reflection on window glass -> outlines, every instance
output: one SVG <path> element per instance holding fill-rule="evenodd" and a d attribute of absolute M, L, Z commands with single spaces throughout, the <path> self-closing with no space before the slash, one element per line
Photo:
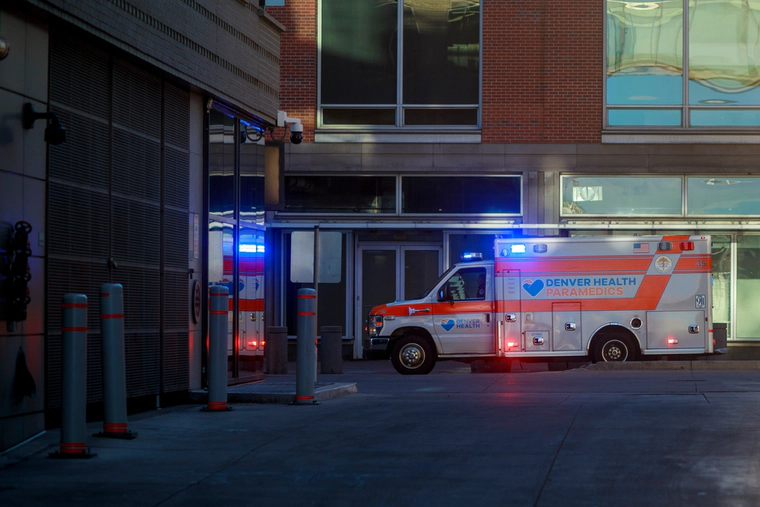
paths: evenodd
<path fill-rule="evenodd" d="M 725 0 L 708 2 L 689 0 L 689 75 L 690 103 L 695 104 L 744 104 L 759 105 L 757 88 L 760 83 L 760 0 Z"/>
<path fill-rule="evenodd" d="M 208 275 L 209 285 L 221 285 L 228 288 L 231 300 L 234 296 L 233 290 L 237 287 L 233 282 L 234 240 L 234 226 L 226 223 L 210 220 L 208 236 Z M 233 327 L 232 312 L 228 316 L 228 353 L 232 354 L 232 341 Z"/>
<path fill-rule="evenodd" d="M 234 142 L 235 126 L 235 120 L 213 109 L 210 113 L 209 133 L 209 213 L 232 217 L 234 210 L 235 146 Z"/>
<path fill-rule="evenodd" d="M 623 110 L 608 110 L 608 123 L 612 126 L 681 126 L 682 122 L 682 114 L 680 109 L 676 110 L 670 109 L 627 109 Z"/>
<path fill-rule="evenodd" d="M 729 327 L 728 336 L 730 336 L 730 305 L 731 253 L 731 237 L 726 235 L 712 235 L 712 242 L 713 307 L 713 321 L 720 323 L 729 323 Z"/>
<path fill-rule="evenodd" d="M 721 177 L 689 177 L 687 184 L 687 203 L 688 215 L 760 215 L 760 178 L 723 176 Z"/>
<path fill-rule="evenodd" d="M 402 213 L 429 214 L 506 214 L 515 215 L 521 213 L 521 177 L 402 177 L 402 192 L 403 198 Z"/>
<path fill-rule="evenodd" d="M 682 178 L 654 177 L 625 177 L 567 176 L 562 178 L 563 192 L 562 215 L 682 215 Z"/>
<path fill-rule="evenodd" d="M 256 132 L 241 121 L 240 127 L 243 131 L 250 130 L 250 135 L 246 137 L 240 145 L 240 218 L 263 223 L 264 213 L 264 146 L 255 143 Z"/>
<path fill-rule="evenodd" d="M 396 117 L 396 111 L 362 107 L 342 111 L 331 107 L 336 105 L 409 106 L 426 105 L 479 105 L 480 63 L 480 0 L 321 0 L 320 50 L 321 104 L 326 105 L 322 116 L 324 125 L 396 125 L 405 120 Z M 409 117 L 410 125 L 477 125 L 477 110 L 448 113 L 418 112 Z M 403 29 L 399 35 L 399 15 Z"/>
<path fill-rule="evenodd" d="M 663 0 L 655 2 L 632 2 L 625 0 L 607 0 L 606 101 L 608 105 L 632 105 L 651 110 L 655 106 L 677 105 L 682 108 L 687 104 L 683 93 L 684 57 L 688 54 L 688 104 L 708 108 L 691 111 L 689 127 L 723 126 L 755 127 L 760 125 L 760 115 L 753 111 L 719 111 L 720 107 L 760 106 L 760 0 L 689 0 L 686 13 L 683 0 Z M 609 113 L 608 126 L 682 126 L 677 116 L 639 115 L 618 111 Z M 688 27 L 688 49 L 683 51 L 683 27 Z"/>
<path fill-rule="evenodd" d="M 690 122 L 692 126 L 760 126 L 760 111 L 756 110 L 691 110 L 691 117 Z"/>
<path fill-rule="evenodd" d="M 322 102 L 328 104 L 396 104 L 396 93 L 397 53 L 396 49 L 397 15 L 397 3 L 380 0 L 322 0 L 321 60 Z"/>
<path fill-rule="evenodd" d="M 682 103 L 683 50 L 682 45 L 683 9 L 681 0 L 653 2 L 636 2 L 608 0 L 607 5 L 607 104 L 673 105 Z"/>
<path fill-rule="evenodd" d="M 313 176 L 285 176 L 285 200 L 287 212 L 310 213 L 396 213 L 396 197 L 395 193 L 396 181 L 394 177 L 383 177 Z"/>
<path fill-rule="evenodd" d="M 745 339 L 760 339 L 760 313 L 758 309 L 760 305 L 760 236 L 754 235 L 746 235 L 737 237 L 737 270 L 736 293 L 736 338 L 740 340 Z"/>
<path fill-rule="evenodd" d="M 449 299 L 457 301 L 485 299 L 486 279 L 486 272 L 485 268 L 460 268 L 449 278 L 444 287 L 444 299 Z"/>
<path fill-rule="evenodd" d="M 479 24 L 480 16 L 478 0 L 404 0 L 404 23 L 404 102 L 408 104 L 478 104 L 479 44 Z"/>

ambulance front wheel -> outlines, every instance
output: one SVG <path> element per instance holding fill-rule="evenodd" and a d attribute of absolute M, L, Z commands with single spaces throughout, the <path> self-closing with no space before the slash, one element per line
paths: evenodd
<path fill-rule="evenodd" d="M 433 369 L 435 362 L 435 355 L 434 350 L 429 340 L 423 337 L 415 335 L 409 335 L 398 339 L 393 347 L 391 355 L 391 361 L 394 367 L 400 374 L 409 375 L 419 374 L 420 375 L 427 374 Z"/>
<path fill-rule="evenodd" d="M 635 360 L 636 356 L 635 349 L 630 339 L 620 336 L 603 337 L 597 341 L 594 353 L 594 362 L 623 362 Z"/>

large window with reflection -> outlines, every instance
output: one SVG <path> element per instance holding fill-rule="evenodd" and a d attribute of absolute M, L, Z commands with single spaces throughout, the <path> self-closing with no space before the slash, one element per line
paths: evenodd
<path fill-rule="evenodd" d="M 606 125 L 610 127 L 760 127 L 760 0 L 664 0 L 649 2 L 633 2 L 621 0 L 606 0 Z"/>
<path fill-rule="evenodd" d="M 403 214 L 500 215 L 515 216 L 521 214 L 521 176 L 466 176 L 403 176 L 401 185 Z"/>
<path fill-rule="evenodd" d="M 682 216 L 682 177 L 624 176 L 584 176 L 568 175 L 562 177 L 562 216 L 580 215 L 593 216 L 623 215 L 630 216 Z"/>
<path fill-rule="evenodd" d="M 320 0 L 320 123 L 321 127 L 344 126 L 401 127 L 440 126 L 477 127 L 479 106 L 480 30 L 480 0 L 402 0 L 390 2 L 383 0 Z"/>

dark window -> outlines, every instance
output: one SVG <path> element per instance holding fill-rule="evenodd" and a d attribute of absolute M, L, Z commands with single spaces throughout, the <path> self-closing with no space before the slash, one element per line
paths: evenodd
<path fill-rule="evenodd" d="M 396 213 L 395 182 L 395 177 L 375 177 L 313 176 L 285 176 L 285 211 L 289 212 L 312 213 Z"/>
<path fill-rule="evenodd" d="M 517 176 L 509 177 L 403 177 L 402 182 L 403 208 L 401 213 L 414 214 L 508 214 L 515 215 L 521 213 L 521 179 Z"/>

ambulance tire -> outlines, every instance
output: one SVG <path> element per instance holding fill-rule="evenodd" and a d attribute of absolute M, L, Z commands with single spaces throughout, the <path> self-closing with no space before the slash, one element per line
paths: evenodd
<path fill-rule="evenodd" d="M 624 362 L 633 361 L 638 357 L 632 340 L 627 337 L 616 334 L 609 334 L 599 337 L 596 341 L 593 357 L 594 362 Z"/>
<path fill-rule="evenodd" d="M 434 367 L 436 358 L 434 349 L 429 339 L 418 335 L 407 335 L 398 339 L 392 348 L 391 357 L 391 361 L 397 372 L 403 375 L 422 375 L 430 373 Z"/>

